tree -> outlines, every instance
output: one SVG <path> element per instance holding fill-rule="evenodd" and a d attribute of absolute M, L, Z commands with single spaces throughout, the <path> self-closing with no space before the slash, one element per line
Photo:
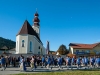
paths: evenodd
<path fill-rule="evenodd" d="M 69 53 L 69 51 L 67 50 L 66 46 L 62 44 L 57 51 L 59 54 L 64 55 Z"/>
<path fill-rule="evenodd" d="M 11 48 L 15 48 L 16 44 L 16 42 L 8 39 L 6 39 L 2 37 L 0 37 L 0 49 L 5 46 L 9 47 L 11 50 Z"/>

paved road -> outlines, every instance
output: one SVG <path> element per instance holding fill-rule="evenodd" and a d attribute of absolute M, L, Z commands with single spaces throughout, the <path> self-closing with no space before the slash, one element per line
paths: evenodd
<path fill-rule="evenodd" d="M 59 68 L 57 67 L 52 68 L 52 71 L 50 67 L 49 69 L 38 67 L 37 70 L 36 70 L 32 72 L 30 68 L 31 67 L 27 67 L 27 72 L 20 72 L 19 68 L 17 67 L 15 68 L 6 68 L 6 70 L 4 71 L 0 71 L 0 75 L 6 75 L 13 74 L 26 73 L 32 73 L 45 72 L 52 72 L 59 71 L 59 70 Z M 60 71 L 67 71 L 68 69 L 67 68 L 63 66 L 63 70 L 62 68 Z M 75 66 L 73 69 L 77 69 Z M 80 68 L 83 69 L 84 69 L 84 67 Z M 69 70 L 71 69 L 70 67 Z M 1 69 L 0 68 L 0 70 L 1 70 Z"/>

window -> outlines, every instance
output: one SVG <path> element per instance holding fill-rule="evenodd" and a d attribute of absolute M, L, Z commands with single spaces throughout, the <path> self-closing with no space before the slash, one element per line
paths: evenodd
<path fill-rule="evenodd" d="M 39 48 L 40 50 L 40 45 Z"/>
<path fill-rule="evenodd" d="M 94 53 L 98 52 L 95 50 L 94 50 L 93 49 Z"/>
<path fill-rule="evenodd" d="M 32 52 L 32 42 L 30 40 L 30 52 Z"/>
<path fill-rule="evenodd" d="M 85 52 L 83 49 L 82 52 Z"/>
<path fill-rule="evenodd" d="M 98 54 L 96 55 L 100 54 L 100 51 L 96 50 L 93 50 L 95 54 Z"/>
<path fill-rule="evenodd" d="M 22 47 L 26 46 L 25 45 L 25 41 L 23 39 L 22 41 Z"/>
<path fill-rule="evenodd" d="M 76 50 L 76 52 L 79 52 L 79 50 Z"/>
<path fill-rule="evenodd" d="M 90 53 L 90 50 L 86 50 L 86 53 Z"/>

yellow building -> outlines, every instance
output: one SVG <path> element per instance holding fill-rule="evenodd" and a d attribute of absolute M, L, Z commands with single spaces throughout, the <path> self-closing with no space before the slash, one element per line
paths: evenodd
<path fill-rule="evenodd" d="M 89 56 L 100 55 L 100 43 L 90 44 L 84 44 L 74 43 L 70 43 L 69 46 L 70 53 L 75 54 L 78 56 Z"/>

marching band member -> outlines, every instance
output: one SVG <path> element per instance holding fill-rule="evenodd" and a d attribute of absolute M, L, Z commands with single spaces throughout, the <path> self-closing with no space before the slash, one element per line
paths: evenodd
<path fill-rule="evenodd" d="M 81 65 L 81 60 L 79 56 L 76 61 L 77 67 L 78 70 Z"/>
<path fill-rule="evenodd" d="M 86 57 L 84 57 L 85 68 L 85 70 L 88 65 L 88 58 Z"/>
<path fill-rule="evenodd" d="M 93 68 L 94 67 L 95 59 L 92 57 L 90 57 L 90 67 Z"/>
<path fill-rule="evenodd" d="M 47 60 L 48 58 L 47 63 L 47 69 L 49 69 L 51 63 L 51 59 L 49 55 L 48 57 Z"/>
<path fill-rule="evenodd" d="M 75 57 L 73 55 L 73 58 L 71 60 L 71 68 L 72 70 L 72 66 L 75 65 Z"/>
<path fill-rule="evenodd" d="M 57 61 L 58 61 L 59 71 L 61 69 L 62 61 L 62 60 L 61 56 L 58 56 Z"/>
<path fill-rule="evenodd" d="M 68 55 L 67 62 L 67 69 L 68 67 L 68 70 L 71 65 L 71 59 Z"/>

